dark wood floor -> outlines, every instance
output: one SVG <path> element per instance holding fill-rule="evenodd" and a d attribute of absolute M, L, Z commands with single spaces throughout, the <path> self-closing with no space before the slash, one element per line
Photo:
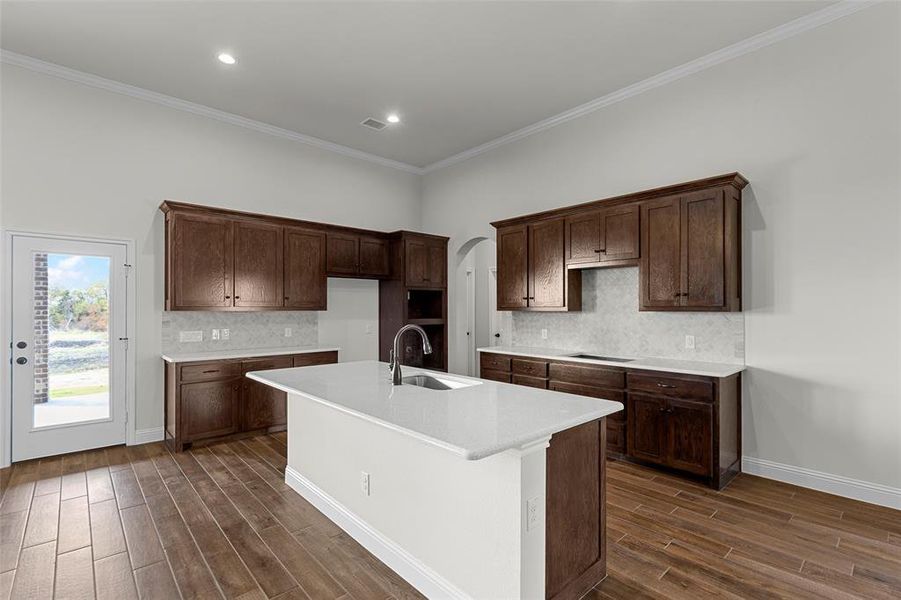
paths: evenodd
<path fill-rule="evenodd" d="M 284 433 L 219 444 L 178 455 L 169 454 L 161 444 L 106 449 L 17 464 L 0 475 L 0 599 L 63 598 L 311 598 L 378 599 L 422 597 L 283 483 L 285 460 Z M 742 474 L 721 494 L 635 465 L 609 462 L 608 475 L 608 576 L 588 598 L 901 598 L 901 516 L 898 512 Z"/>

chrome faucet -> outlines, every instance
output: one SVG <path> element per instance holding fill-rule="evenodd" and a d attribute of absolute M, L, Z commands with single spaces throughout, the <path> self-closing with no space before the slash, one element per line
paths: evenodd
<path fill-rule="evenodd" d="M 432 354 L 432 347 L 429 341 L 426 333 L 420 326 L 413 324 L 408 324 L 403 326 L 397 331 L 389 357 L 389 367 L 393 385 L 402 385 L 402 376 L 398 346 L 401 336 L 406 332 L 410 330 L 418 332 L 422 339 L 423 349 L 424 354 Z"/>

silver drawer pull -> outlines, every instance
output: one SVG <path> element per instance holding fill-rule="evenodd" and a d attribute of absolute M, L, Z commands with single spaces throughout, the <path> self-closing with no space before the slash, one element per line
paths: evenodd
<path fill-rule="evenodd" d="M 656 383 L 656 386 L 660 388 L 666 388 L 670 389 L 675 388 L 678 386 L 660 383 Z"/>
<path fill-rule="evenodd" d="M 220 371 L 217 369 L 213 369 L 215 370 L 206 370 L 201 373 L 205 374 L 217 373 Z"/>

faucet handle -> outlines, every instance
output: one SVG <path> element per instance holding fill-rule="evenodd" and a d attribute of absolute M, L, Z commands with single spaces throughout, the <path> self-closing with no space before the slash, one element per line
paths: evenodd
<path fill-rule="evenodd" d="M 392 372 L 393 370 L 396 358 L 395 355 L 394 350 L 393 348 L 389 350 L 389 372 Z"/>

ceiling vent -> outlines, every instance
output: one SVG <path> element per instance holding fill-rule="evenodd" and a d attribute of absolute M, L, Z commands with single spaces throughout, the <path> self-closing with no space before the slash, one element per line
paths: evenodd
<path fill-rule="evenodd" d="M 376 131 L 379 131 L 385 128 L 387 124 L 371 117 L 370 117 L 361 122 L 363 126 Z"/>

